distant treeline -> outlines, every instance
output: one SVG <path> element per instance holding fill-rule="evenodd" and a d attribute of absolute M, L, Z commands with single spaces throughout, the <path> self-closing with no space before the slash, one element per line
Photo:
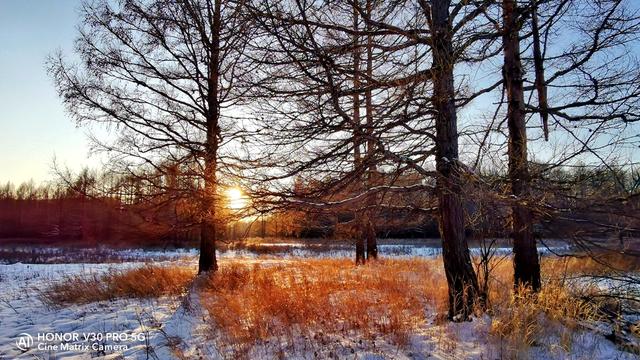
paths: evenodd
<path fill-rule="evenodd" d="M 89 246 L 104 245 L 142 246 L 149 245 L 193 245 L 198 239 L 198 233 L 186 224 L 180 224 L 177 218 L 175 206 L 158 198 L 148 200 L 142 194 L 138 184 L 131 179 L 115 182 L 113 177 L 96 175 L 88 170 L 84 170 L 71 180 L 60 181 L 54 184 L 35 185 L 32 181 L 23 183 L 16 187 L 10 183 L 0 186 L 0 238 L 20 243 L 28 239 L 33 242 L 56 243 L 70 243 Z"/>
<path fill-rule="evenodd" d="M 18 242 L 28 239 L 44 242 L 66 242 L 90 246 L 101 245 L 145 246 L 150 245 L 195 246 L 200 238 L 198 220 L 191 209 L 196 209 L 195 198 L 185 195 L 168 196 L 166 190 L 148 184 L 148 180 L 124 179 L 119 180 L 85 170 L 73 178 L 56 183 L 36 186 L 33 182 L 22 183 L 17 187 L 9 183 L 0 187 L 0 239 L 13 239 Z M 637 194 L 640 189 L 640 173 L 631 170 L 577 167 L 570 169 L 557 169 L 546 172 L 534 182 L 539 196 L 555 206 L 561 216 L 542 217 L 535 229 L 539 236 L 569 237 L 578 232 L 594 237 L 633 236 L 640 225 L 637 214 L 640 207 Z M 227 222 L 222 231 L 222 237 L 231 240 L 253 237 L 337 238 L 349 239 L 354 214 L 350 207 L 340 208 L 296 208 L 254 214 L 240 221 L 232 220 Z M 435 200 L 427 192 L 420 196 L 408 191 L 406 195 L 395 195 L 389 199 L 382 198 L 375 218 L 378 238 L 438 238 L 437 222 L 430 207 Z M 507 203 L 494 196 L 504 184 L 504 176 L 494 173 L 480 174 L 475 182 L 471 181 L 467 184 L 468 199 L 465 204 L 467 216 L 467 234 L 471 237 L 509 237 L 507 225 L 509 210 Z M 396 185 L 411 187 L 419 178 L 405 175 Z M 346 190 L 342 197 L 348 197 L 350 193 Z M 174 182 L 165 179 L 161 184 Z"/>

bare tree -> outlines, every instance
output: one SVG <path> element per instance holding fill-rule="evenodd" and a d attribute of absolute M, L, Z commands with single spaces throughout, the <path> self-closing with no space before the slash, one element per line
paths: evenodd
<path fill-rule="evenodd" d="M 240 4 L 221 0 L 141 1 L 129 0 L 116 3 L 107 1 L 85 2 L 82 6 L 83 21 L 75 47 L 81 63 L 73 64 L 64 61 L 61 55 L 50 58 L 50 72 L 69 113 L 81 124 L 103 123 L 117 136 L 114 142 L 96 141 L 98 147 L 112 154 L 112 165 L 133 175 L 141 169 L 148 168 L 163 172 L 162 164 L 168 162 L 183 164 L 199 179 L 200 189 L 196 194 L 201 203 L 200 271 L 216 270 L 215 242 L 219 232 L 220 185 L 227 166 L 222 148 L 241 137 L 235 110 L 242 95 L 240 78 L 249 71 L 241 55 L 249 28 Z"/>
<path fill-rule="evenodd" d="M 353 27 L 354 31 L 353 40 L 353 87 L 355 91 L 353 93 L 353 130 L 354 168 L 360 168 L 362 160 L 361 147 L 362 137 L 360 133 L 362 128 L 360 111 L 361 105 L 359 89 L 360 87 L 360 64 L 361 60 L 360 37 L 358 33 L 359 27 L 359 17 L 358 8 L 354 2 L 353 7 Z M 366 261 L 365 249 L 364 228 L 367 224 L 367 219 L 363 217 L 363 212 L 356 210 L 354 219 L 355 225 L 358 229 L 357 233 L 355 234 L 356 240 L 355 246 L 356 250 L 356 255 L 355 260 L 356 264 L 364 264 Z"/>
<path fill-rule="evenodd" d="M 499 52 L 492 44 L 500 37 L 492 23 L 481 18 L 491 1 L 454 4 L 449 1 L 417 2 L 403 1 L 374 5 L 351 0 L 345 4 L 310 1 L 280 1 L 255 3 L 252 8 L 265 34 L 256 47 L 267 55 L 268 75 L 259 83 L 257 96 L 264 98 L 262 114 L 269 119 L 262 143 L 271 145 L 270 156 L 284 152 L 279 173 L 255 177 L 262 180 L 283 179 L 306 172 L 310 177 L 326 180 L 314 195 L 324 195 L 322 203 L 325 207 L 364 203 L 366 209 L 381 193 L 426 192 L 437 197 L 444 251 L 444 262 L 450 289 L 450 318 L 466 319 L 471 312 L 477 292 L 477 284 L 465 237 L 463 201 L 461 187 L 466 169 L 459 156 L 457 111 L 481 94 L 496 88 L 500 82 L 469 91 L 453 82 L 456 65 L 478 62 Z M 388 181 L 377 183 L 375 173 L 401 174 L 410 172 L 421 175 L 424 179 L 418 184 L 396 186 Z M 346 199 L 332 199 L 326 196 L 362 180 L 365 173 L 368 184 Z M 364 124 L 354 121 L 354 97 L 358 102 L 364 94 L 367 117 Z M 371 65 L 354 67 L 353 56 L 364 47 Z M 366 24 L 356 29 L 352 23 L 354 8 Z M 355 152 L 361 155 L 360 166 L 352 166 Z M 366 144 L 366 153 L 354 148 L 355 143 Z M 359 87 L 354 85 L 353 79 L 359 71 Z M 299 156 L 292 158 L 288 155 L 293 147 Z M 312 204 L 298 195 L 298 203 Z M 367 38 L 366 46 L 353 39 Z M 358 139 L 354 140 L 354 128 L 359 128 Z M 367 238 L 375 238 L 375 232 L 370 230 Z M 394 176 L 380 176 L 390 181 Z"/>
<path fill-rule="evenodd" d="M 430 7 L 425 6 L 424 10 L 429 12 L 431 24 L 430 32 L 432 40 L 433 64 L 433 104 L 435 112 L 436 142 L 436 168 L 438 172 L 438 205 L 440 228 L 442 237 L 444 266 L 449 286 L 449 317 L 461 315 L 464 319 L 471 313 L 478 291 L 477 279 L 470 258 L 465 232 L 463 203 L 462 201 L 458 146 L 458 137 L 453 67 L 454 68 L 453 32 L 450 11 L 450 0 L 433 0 Z"/>
<path fill-rule="evenodd" d="M 374 8 L 373 0 L 366 0 L 365 14 L 366 20 L 366 79 L 365 98 L 366 120 L 366 133 L 367 137 L 366 148 L 366 155 L 369 162 L 366 174 L 365 187 L 369 189 L 377 184 L 377 167 L 374 161 L 376 142 L 372 137 L 374 132 L 374 110 L 372 85 L 373 73 L 373 55 L 374 35 L 371 33 L 373 28 L 371 18 Z M 367 198 L 365 214 L 364 235 L 366 239 L 366 252 L 368 260 L 377 259 L 378 255 L 377 240 L 376 230 L 373 213 L 377 200 L 375 196 L 370 194 Z"/>
<path fill-rule="evenodd" d="M 537 291 L 541 287 L 540 268 L 536 244 L 533 234 L 533 213 L 526 205 L 530 190 L 527 151 L 527 135 L 525 117 L 525 108 L 523 78 L 524 72 L 520 58 L 520 37 L 519 24 L 521 16 L 520 10 L 515 0 L 504 0 L 502 4 L 503 16 L 502 36 L 503 40 L 504 62 L 503 74 L 508 103 L 507 118 L 509 137 L 508 149 L 509 167 L 509 177 L 511 193 L 515 200 L 512 209 L 511 225 L 512 231 L 514 258 L 514 278 L 516 287 L 525 286 Z"/>

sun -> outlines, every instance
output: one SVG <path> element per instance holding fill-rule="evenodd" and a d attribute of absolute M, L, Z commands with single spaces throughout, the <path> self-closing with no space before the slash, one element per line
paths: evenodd
<path fill-rule="evenodd" d="M 240 210 L 246 206 L 247 201 L 242 191 L 239 188 L 233 187 L 226 190 L 226 195 L 228 199 L 229 208 L 235 210 Z"/>

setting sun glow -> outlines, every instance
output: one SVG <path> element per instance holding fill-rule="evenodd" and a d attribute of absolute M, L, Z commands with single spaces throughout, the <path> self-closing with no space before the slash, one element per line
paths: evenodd
<path fill-rule="evenodd" d="M 245 207 L 247 202 L 241 190 L 237 188 L 228 188 L 226 193 L 228 200 L 229 208 L 235 210 L 239 210 Z"/>

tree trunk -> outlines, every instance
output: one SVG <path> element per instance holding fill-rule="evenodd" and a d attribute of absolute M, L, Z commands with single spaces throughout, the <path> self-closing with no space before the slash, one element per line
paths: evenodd
<path fill-rule="evenodd" d="M 365 249 L 364 238 L 359 232 L 356 236 L 355 244 L 356 248 L 356 256 L 355 261 L 356 265 L 361 265 L 365 264 L 366 260 L 365 255 Z"/>
<path fill-rule="evenodd" d="M 529 177 L 527 159 L 527 142 L 524 103 L 523 80 L 523 71 L 520 56 L 518 23 L 519 11 L 515 0 L 503 0 L 503 33 L 504 67 L 503 72 L 508 102 L 508 117 L 509 141 L 508 146 L 509 168 L 509 177 L 511 188 L 511 192 L 517 202 L 512 207 L 512 234 L 514 246 L 514 283 L 516 287 L 527 286 L 536 291 L 540 289 L 540 268 L 535 239 L 533 235 L 532 220 L 532 213 L 526 206 L 525 201 L 529 193 Z"/>
<path fill-rule="evenodd" d="M 366 80 L 367 86 L 365 92 L 366 126 L 367 134 L 367 159 L 369 163 L 365 182 L 367 191 L 371 188 L 375 181 L 375 175 L 377 171 L 375 163 L 373 160 L 375 145 L 373 138 L 373 114 L 372 91 L 370 86 L 373 75 L 372 42 L 372 37 L 371 33 L 372 29 L 371 22 L 372 0 L 367 0 L 366 3 L 367 24 L 366 25 L 368 34 L 367 37 Z M 367 259 L 377 259 L 378 253 L 375 225 L 372 216 L 373 208 L 376 203 L 376 199 L 374 195 L 368 195 L 366 203 L 367 207 L 365 219 L 366 233 L 366 247 Z"/>
<path fill-rule="evenodd" d="M 546 141 L 549 140 L 548 115 L 547 88 L 545 83 L 544 68 L 544 62 L 543 55 L 541 50 L 539 28 L 537 14 L 537 0 L 532 0 L 532 15 L 531 13 L 532 21 L 533 49 L 535 74 L 535 85 L 537 91 L 540 115 L 543 126 L 543 133 Z"/>
<path fill-rule="evenodd" d="M 378 255 L 376 232 L 375 227 L 372 220 L 369 215 L 365 218 L 366 222 L 364 225 L 365 232 L 364 237 L 366 240 L 366 260 L 373 260 L 377 259 Z"/>
<path fill-rule="evenodd" d="M 215 220 L 211 221 L 207 219 L 204 219 L 201 224 L 200 248 L 199 267 L 198 273 L 201 273 L 207 271 L 217 271 L 217 262 L 215 250 L 216 246 L 216 236 L 217 238 Z M 208 218 L 211 215 L 207 215 Z"/>
<path fill-rule="evenodd" d="M 358 34 L 353 35 L 353 69 L 354 73 L 353 78 L 353 85 L 355 90 L 353 96 L 353 131 L 354 153 L 354 171 L 358 172 L 361 165 L 361 152 L 360 148 L 361 144 L 360 127 L 360 99 L 358 90 L 360 86 L 360 60 L 359 43 Z M 361 210 L 356 209 L 355 216 L 355 222 L 356 230 L 355 234 L 356 258 L 356 265 L 363 264 L 366 262 L 364 238 L 365 233 L 364 229 L 366 218 Z M 353 26 L 354 30 L 358 30 L 358 13 L 357 6 L 354 2 L 353 9 Z"/>
<path fill-rule="evenodd" d="M 219 73 L 220 44 L 221 14 L 221 0 L 215 0 L 212 29 L 212 37 L 210 47 L 210 55 L 208 67 L 209 72 L 208 81 L 207 106 L 207 134 L 205 150 L 204 188 L 203 203 L 203 218 L 201 224 L 200 255 L 198 272 L 217 271 L 216 250 L 217 230 L 216 226 L 217 216 L 216 211 L 217 205 L 217 162 L 218 140 L 220 132 L 219 121 L 219 106 L 218 95 Z"/>
<path fill-rule="evenodd" d="M 458 140 L 456 108 L 454 103 L 455 95 L 453 72 L 454 60 L 452 41 L 452 30 L 450 25 L 449 0 L 432 0 L 432 25 L 431 32 L 432 38 L 434 90 L 433 101 L 436 112 L 436 167 L 438 174 L 439 225 L 442 241 L 444 267 L 449 289 L 449 318 L 453 320 L 466 320 L 472 311 L 478 291 L 477 279 L 471 261 L 464 229 L 464 213 L 461 195 L 460 178 L 457 165 L 458 157 Z"/>

